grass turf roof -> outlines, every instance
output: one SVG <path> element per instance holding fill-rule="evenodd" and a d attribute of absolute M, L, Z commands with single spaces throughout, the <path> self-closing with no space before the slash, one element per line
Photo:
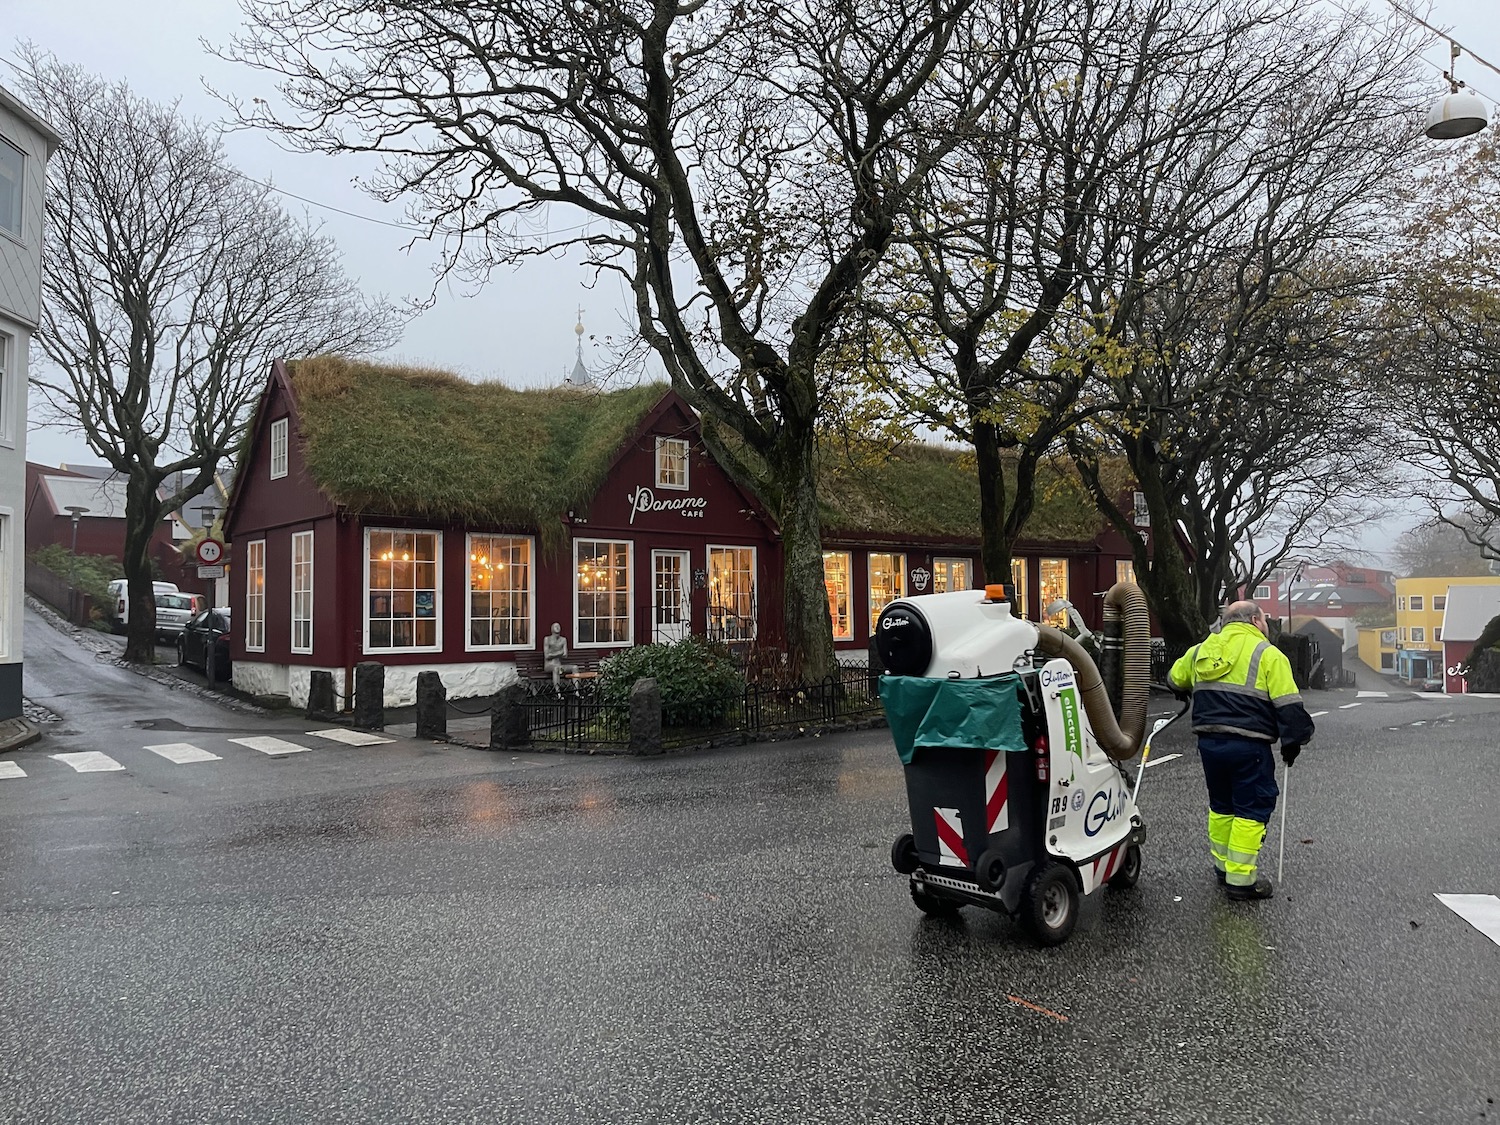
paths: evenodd
<path fill-rule="evenodd" d="M 564 542 L 563 517 L 568 510 L 586 508 L 603 482 L 614 455 L 668 388 L 653 383 L 608 393 L 567 388 L 517 390 L 496 383 L 476 384 L 437 370 L 376 364 L 334 356 L 322 356 L 285 363 L 298 402 L 307 472 L 333 501 L 355 512 L 399 514 L 501 527 L 534 528 L 551 547 Z"/>

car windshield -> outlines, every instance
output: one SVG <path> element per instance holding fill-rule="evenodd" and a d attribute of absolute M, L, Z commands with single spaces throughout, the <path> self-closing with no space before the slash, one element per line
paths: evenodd
<path fill-rule="evenodd" d="M 184 595 L 156 595 L 156 604 L 159 609 L 165 609 L 191 611 L 193 607 L 192 599 Z"/>

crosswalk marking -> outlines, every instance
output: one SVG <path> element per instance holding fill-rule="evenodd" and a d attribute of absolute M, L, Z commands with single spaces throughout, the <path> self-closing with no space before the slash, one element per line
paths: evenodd
<path fill-rule="evenodd" d="M 1154 757 L 1149 759 L 1143 763 L 1143 768 L 1147 768 L 1159 765 L 1182 756 L 1180 754 L 1174 753 L 1158 757 Z"/>
<path fill-rule="evenodd" d="M 1315 718 L 1323 716 L 1329 713 L 1327 712 L 1329 711 L 1324 710 L 1311 713 L 1311 717 Z"/>
<path fill-rule="evenodd" d="M 309 736 L 314 736 L 348 745 L 371 745 L 389 743 L 395 740 L 374 734 L 342 728 L 333 728 L 306 732 Z"/>
<path fill-rule="evenodd" d="M 91 751 L 85 752 L 54 754 L 49 756 L 79 772 L 99 772 L 124 770 L 126 768 L 115 760 L 102 752 Z"/>
<path fill-rule="evenodd" d="M 27 776 L 24 770 L 16 763 L 12 761 L 0 761 L 0 779 L 18 778 Z"/>
<path fill-rule="evenodd" d="M 1436 893 L 1436 898 L 1496 943 L 1500 945 L 1500 898 L 1491 894 L 1450 894 Z"/>
<path fill-rule="evenodd" d="M 143 748 L 177 764 L 222 760 L 219 755 L 211 753 L 191 744 L 183 743 L 147 745 Z"/>
<path fill-rule="evenodd" d="M 1355 703 L 1351 703 L 1342 705 L 1341 704 L 1339 709 L 1349 709 L 1357 707 L 1363 705 L 1355 701 Z"/>
<path fill-rule="evenodd" d="M 1361 690 L 1357 692 L 1356 699 L 1375 698 L 1389 698 L 1388 692 L 1383 691 L 1375 691 Z"/>
<path fill-rule="evenodd" d="M 269 736 L 254 736 L 241 738 L 230 738 L 230 742 L 270 755 L 274 755 L 307 752 L 310 748 Z"/>

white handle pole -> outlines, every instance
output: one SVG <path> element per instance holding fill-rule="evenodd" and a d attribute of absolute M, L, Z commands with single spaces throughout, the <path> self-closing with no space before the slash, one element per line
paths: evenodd
<path fill-rule="evenodd" d="M 1289 788 L 1289 781 L 1291 766 L 1289 765 L 1284 769 L 1281 791 L 1281 815 L 1278 845 L 1278 864 L 1277 881 L 1280 882 L 1282 878 L 1286 832 L 1286 818 Z"/>

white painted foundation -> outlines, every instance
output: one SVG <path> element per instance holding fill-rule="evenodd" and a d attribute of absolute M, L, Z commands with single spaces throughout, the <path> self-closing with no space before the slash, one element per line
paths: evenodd
<path fill-rule="evenodd" d="M 384 678 L 386 707 L 410 706 L 415 703 L 417 674 L 424 671 L 438 671 L 450 699 L 474 698 L 494 694 L 501 686 L 518 679 L 514 663 L 509 661 L 478 662 L 413 665 L 386 665 Z M 233 665 L 232 680 L 237 689 L 253 695 L 286 695 L 293 707 L 306 707 L 312 671 L 328 671 L 333 677 L 336 704 L 344 708 L 345 669 L 245 661 Z"/>

